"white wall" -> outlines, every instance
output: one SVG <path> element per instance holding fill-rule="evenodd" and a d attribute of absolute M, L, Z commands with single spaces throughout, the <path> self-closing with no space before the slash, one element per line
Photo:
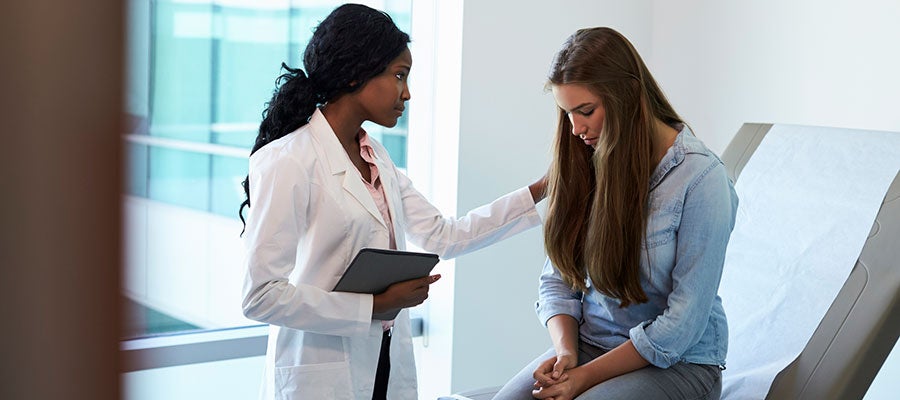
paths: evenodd
<path fill-rule="evenodd" d="M 896 112 L 897 95 L 900 91 L 900 53 L 897 49 L 900 42 L 900 2 L 892 0 L 833 1 L 825 2 L 810 0 L 787 1 L 765 0 L 747 2 L 695 0 L 673 2 L 656 0 L 653 6 L 651 68 L 676 108 L 713 150 L 721 154 L 728 142 L 743 122 L 770 122 L 900 131 L 900 113 Z"/>

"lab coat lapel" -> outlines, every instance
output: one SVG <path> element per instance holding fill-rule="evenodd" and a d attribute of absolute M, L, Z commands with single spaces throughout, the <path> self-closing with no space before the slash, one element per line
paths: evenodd
<path fill-rule="evenodd" d="M 343 189 L 347 192 L 355 199 L 374 217 L 385 227 L 387 226 L 378 209 L 371 194 L 365 186 L 357 172 L 352 170 L 348 170 L 344 173 L 343 182 Z M 355 168 L 352 164 L 349 168 Z"/>
<path fill-rule="evenodd" d="M 328 165 L 333 176 L 341 176 L 343 189 L 375 218 L 378 222 L 387 227 L 372 197 L 345 151 L 321 111 L 316 110 L 310 120 L 312 133 L 318 142 L 322 145 Z"/>

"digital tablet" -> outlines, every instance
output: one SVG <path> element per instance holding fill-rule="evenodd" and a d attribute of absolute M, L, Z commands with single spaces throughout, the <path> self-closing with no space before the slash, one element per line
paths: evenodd
<path fill-rule="evenodd" d="M 438 262 L 440 257 L 436 254 L 383 249 L 363 248 L 356 255 L 333 290 L 335 291 L 361 293 L 378 294 L 383 292 L 393 283 L 419 278 L 427 276 Z M 401 309 L 397 309 L 383 313 L 373 314 L 373 319 L 384 320 L 394 319 Z"/>

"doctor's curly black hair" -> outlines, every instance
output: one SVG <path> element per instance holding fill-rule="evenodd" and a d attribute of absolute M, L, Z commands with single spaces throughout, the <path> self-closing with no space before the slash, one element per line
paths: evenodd
<path fill-rule="evenodd" d="M 267 144 L 307 124 L 316 108 L 344 94 L 353 92 L 363 86 L 367 81 L 383 72 L 391 62 L 405 50 L 410 40 L 408 34 L 401 31 L 386 13 L 358 4 L 345 4 L 335 9 L 317 26 L 303 54 L 304 69 L 290 67 L 282 62 L 282 68 L 285 72 L 276 79 L 276 87 L 271 98 L 262 114 L 263 119 L 250 154 L 254 153 Z M 249 207 L 249 175 L 242 183 L 246 198 L 239 207 L 239 217 L 246 228 L 246 222 L 243 215 L 244 206 Z"/>

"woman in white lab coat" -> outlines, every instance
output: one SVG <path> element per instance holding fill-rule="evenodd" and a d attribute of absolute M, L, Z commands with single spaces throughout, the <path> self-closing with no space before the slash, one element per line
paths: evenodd
<path fill-rule="evenodd" d="M 331 292 L 353 257 L 363 247 L 403 249 L 407 240 L 446 259 L 470 252 L 540 224 L 534 204 L 543 197 L 543 179 L 500 198 L 457 219 L 446 218 L 415 189 L 407 177 L 395 167 L 384 148 L 360 127 L 367 120 L 389 128 L 395 125 L 410 97 L 406 79 L 412 63 L 407 37 L 386 14 L 361 5 L 344 5 L 334 10 L 317 28 L 304 53 L 304 70 L 290 68 L 277 80 L 277 88 L 267 107 L 250 159 L 249 175 L 244 184 L 248 209 L 244 236 L 247 250 L 247 272 L 243 295 L 243 313 L 249 318 L 271 325 L 262 398 L 291 399 L 417 399 L 417 390 L 409 318 L 406 308 L 423 302 L 437 275 L 392 285 L 382 295 Z M 394 321 L 372 320 L 373 312 L 404 308 Z"/>

